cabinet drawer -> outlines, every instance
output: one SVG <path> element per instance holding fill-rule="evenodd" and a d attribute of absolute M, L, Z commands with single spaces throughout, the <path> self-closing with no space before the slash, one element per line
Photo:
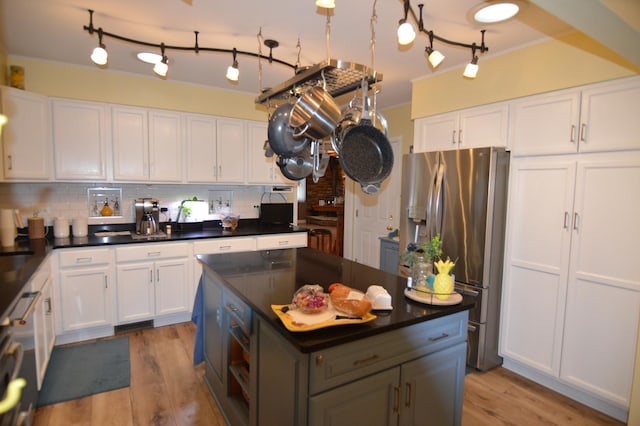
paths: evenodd
<path fill-rule="evenodd" d="M 110 249 L 70 249 L 66 250 L 62 250 L 59 254 L 59 267 L 76 267 L 92 265 L 105 264 L 112 262 L 112 255 Z"/>
<path fill-rule="evenodd" d="M 226 311 L 241 328 L 248 337 L 251 333 L 251 324 L 252 312 L 249 306 L 232 293 L 226 289 L 223 290 L 223 304 Z"/>
<path fill-rule="evenodd" d="M 121 262 L 145 260 L 151 260 L 163 258 L 168 258 L 187 257 L 189 254 L 189 243 L 153 243 L 155 244 L 136 245 L 125 247 L 119 247 L 115 249 L 117 262 Z"/>
<path fill-rule="evenodd" d="M 254 237 L 235 237 L 231 238 L 217 238 L 198 241 L 194 242 L 194 255 L 203 254 L 209 254 L 233 252 L 254 251 L 256 250 L 256 243 Z"/>
<path fill-rule="evenodd" d="M 307 232 L 297 232 L 295 233 L 290 233 L 267 236 L 261 236 L 257 238 L 257 250 L 262 250 L 297 247 L 307 247 Z"/>
<path fill-rule="evenodd" d="M 459 313 L 421 323 L 325 350 L 312 353 L 310 360 L 310 394 L 315 394 L 322 391 L 394 366 L 407 361 L 445 348 L 467 340 L 467 326 L 468 312 L 464 311 Z"/>

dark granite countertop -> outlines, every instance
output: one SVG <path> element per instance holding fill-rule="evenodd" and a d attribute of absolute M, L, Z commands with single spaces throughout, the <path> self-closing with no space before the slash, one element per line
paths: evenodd
<path fill-rule="evenodd" d="M 202 224 L 186 223 L 180 225 L 181 230 L 175 228 L 170 236 L 156 237 L 144 237 L 125 235 L 102 237 L 95 236 L 96 232 L 135 231 L 135 224 L 95 225 L 89 226 L 89 233 L 88 237 L 58 239 L 52 238 L 53 230 L 49 228 L 46 239 L 30 240 L 25 236 L 19 236 L 13 247 L 0 247 L 0 304 L 1 322 L 5 319 L 23 292 L 24 287 L 45 257 L 54 249 L 65 248 L 96 247 L 125 244 L 146 243 L 244 236 L 253 236 L 299 232 L 306 232 L 305 228 L 284 225 L 280 226 L 261 226 L 257 219 L 240 220 L 238 228 L 234 231 L 224 231 L 217 221 L 206 222 Z M 27 235 L 27 229 L 20 229 L 20 235 Z M 160 228 L 164 230 L 165 223 Z"/>
<path fill-rule="evenodd" d="M 285 337 L 298 350 L 307 353 L 426 321 L 470 309 L 474 306 L 474 300 L 464 297 L 460 304 L 449 306 L 433 306 L 411 301 L 404 296 L 406 279 L 344 258 L 307 248 L 290 249 L 208 255 L 197 255 L 198 259 L 209 272 L 217 275 L 225 281 L 229 289 L 251 307 L 254 313 Z M 351 287 L 365 291 L 372 284 L 382 285 L 391 294 L 393 311 L 375 311 L 377 318 L 372 322 L 331 327 L 307 332 L 289 332 L 271 309 L 271 305 L 289 304 L 296 290 L 306 284 L 320 284 L 326 291 L 332 282 L 341 282 Z"/>

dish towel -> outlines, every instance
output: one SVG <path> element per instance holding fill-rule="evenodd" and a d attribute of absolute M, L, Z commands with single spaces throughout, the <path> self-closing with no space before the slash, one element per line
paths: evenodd
<path fill-rule="evenodd" d="M 203 313 L 204 309 L 203 288 L 204 274 L 202 274 L 197 287 L 191 320 L 196 326 L 196 333 L 195 338 L 193 359 L 194 365 L 197 365 L 203 361 L 204 361 L 204 355 L 203 351 L 204 345 L 204 317 Z"/>

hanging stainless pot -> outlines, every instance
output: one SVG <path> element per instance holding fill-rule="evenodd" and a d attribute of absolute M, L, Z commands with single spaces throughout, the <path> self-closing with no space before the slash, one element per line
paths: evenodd
<path fill-rule="evenodd" d="M 289 117 L 293 104 L 289 103 L 284 103 L 275 110 L 269 119 L 268 130 L 268 140 L 271 148 L 275 154 L 285 156 L 292 156 L 302 151 L 310 143 L 309 139 L 303 136 L 299 137 L 294 136 L 294 130 L 289 124 Z"/>
<path fill-rule="evenodd" d="M 331 95 L 321 86 L 315 86 L 302 95 L 298 99 L 292 108 L 289 117 L 289 125 L 297 130 L 293 136 L 298 137 L 304 135 L 312 139 L 322 139 L 332 134 L 336 127 L 340 119 L 341 113 L 340 109 Z"/>
<path fill-rule="evenodd" d="M 284 156 L 278 156 L 277 163 L 283 175 L 290 180 L 302 180 L 311 174 L 313 170 L 313 161 L 309 147 L 307 145 L 303 151 L 290 157 Z"/>
<path fill-rule="evenodd" d="M 385 133 L 374 127 L 369 117 L 367 90 L 367 84 L 363 81 L 363 106 L 362 115 L 358 124 L 348 126 L 342 130 L 341 140 L 338 145 L 339 151 L 339 161 L 346 175 L 360 184 L 362 189 L 365 193 L 372 194 L 378 192 L 381 182 L 388 177 L 392 170 L 394 158 L 392 147 Z"/>

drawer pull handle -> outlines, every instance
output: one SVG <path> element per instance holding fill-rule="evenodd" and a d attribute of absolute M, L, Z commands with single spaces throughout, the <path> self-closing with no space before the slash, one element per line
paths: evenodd
<path fill-rule="evenodd" d="M 374 362 L 378 361 L 380 357 L 376 354 L 373 355 L 367 358 L 354 361 L 353 364 L 355 366 L 360 366 L 368 364 Z"/>
<path fill-rule="evenodd" d="M 159 251 L 155 251 L 153 252 L 149 252 L 148 251 L 147 256 L 152 257 L 158 256 L 162 253 Z"/>
<path fill-rule="evenodd" d="M 397 414 L 398 412 L 399 414 L 400 396 L 400 389 L 398 386 L 394 386 L 394 403 L 393 412 Z"/>
<path fill-rule="evenodd" d="M 436 337 L 430 337 L 428 340 L 432 342 L 435 342 L 446 338 L 449 337 L 449 334 L 445 333 L 442 333 L 440 336 Z"/>
<path fill-rule="evenodd" d="M 317 357 L 316 355 L 316 366 L 320 367 L 323 366 L 324 362 L 324 359 L 322 355 L 318 355 Z"/>
<path fill-rule="evenodd" d="M 411 407 L 412 389 L 411 383 L 407 382 L 405 385 L 406 387 L 405 406 L 406 408 Z"/>
<path fill-rule="evenodd" d="M 88 263 L 92 262 L 92 257 L 79 257 L 81 258 L 76 258 L 76 263 Z"/>
<path fill-rule="evenodd" d="M 224 246 L 220 246 L 219 249 L 221 251 L 226 251 L 231 249 L 231 245 L 226 245 Z"/>
<path fill-rule="evenodd" d="M 283 240 L 285 241 L 279 241 L 278 244 L 282 246 L 283 245 L 288 245 L 289 243 L 289 241 L 287 240 Z"/>

